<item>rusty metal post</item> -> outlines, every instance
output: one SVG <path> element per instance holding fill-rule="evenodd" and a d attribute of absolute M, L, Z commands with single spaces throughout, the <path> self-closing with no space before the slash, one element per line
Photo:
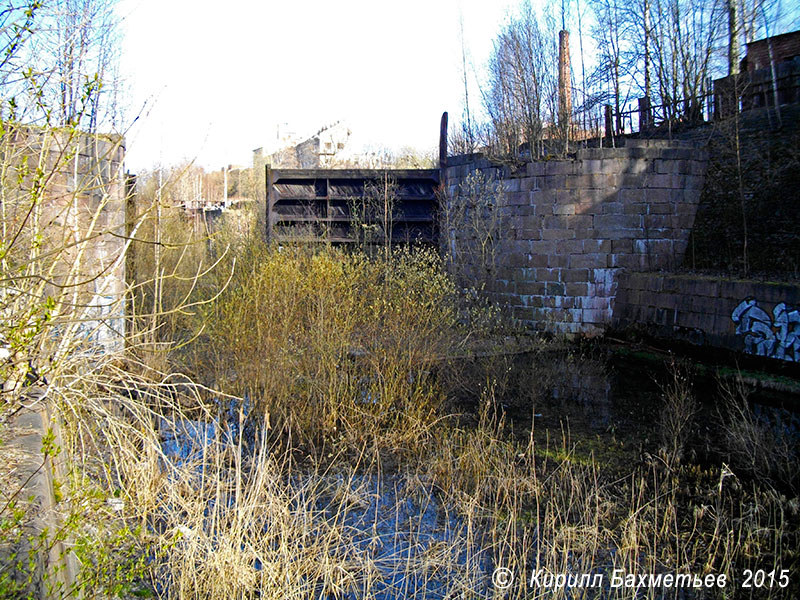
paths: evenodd
<path fill-rule="evenodd" d="M 270 164 L 265 164 L 265 227 L 264 231 L 265 239 L 268 242 L 272 241 L 272 228 L 273 224 L 272 207 L 272 192 L 271 169 Z"/>
<path fill-rule="evenodd" d="M 448 113 L 444 111 L 441 118 L 440 129 L 439 152 L 439 163 L 441 180 L 443 181 L 446 167 L 447 167 L 447 151 L 448 153 L 447 145 L 448 123 Z"/>
<path fill-rule="evenodd" d="M 650 101 L 649 97 L 643 97 L 638 99 L 639 117 L 639 130 L 640 132 L 648 130 L 652 124 L 652 119 Z"/>
<path fill-rule="evenodd" d="M 606 104 L 605 107 L 605 137 L 609 145 L 613 142 L 613 120 L 612 109 L 611 105 Z"/>

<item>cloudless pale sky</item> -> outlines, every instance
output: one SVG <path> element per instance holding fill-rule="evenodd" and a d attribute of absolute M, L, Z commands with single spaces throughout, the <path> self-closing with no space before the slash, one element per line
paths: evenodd
<path fill-rule="evenodd" d="M 452 123 L 460 117 L 463 93 L 459 15 L 463 16 L 466 44 L 478 74 L 482 71 L 493 41 L 509 9 L 518 3 L 501 0 L 406 0 L 397 3 L 368 0 L 249 2 L 242 0 L 211 2 L 180 0 L 123 0 L 119 8 L 124 30 L 122 69 L 128 79 L 129 117 L 140 116 L 127 133 L 127 168 L 134 171 L 191 158 L 208 169 L 218 169 L 227 164 L 250 165 L 254 148 L 274 145 L 278 124 L 286 123 L 299 134 L 311 135 L 324 125 L 343 119 L 352 131 L 351 143 L 357 147 L 416 147 L 423 150 L 437 148 L 440 114 L 447 109 Z M 469 101 L 479 104 L 477 95 Z"/>

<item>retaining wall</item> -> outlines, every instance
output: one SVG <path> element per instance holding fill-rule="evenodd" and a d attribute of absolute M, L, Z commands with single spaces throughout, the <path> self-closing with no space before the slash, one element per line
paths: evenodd
<path fill-rule="evenodd" d="M 47 129 L 4 122 L 5 131 L 0 148 L 5 167 L 2 177 L 5 232 L 18 232 L 11 259 L 28 262 L 28 274 L 35 272 L 49 282 L 41 293 L 57 298 L 65 298 L 67 289 L 71 295 L 69 311 L 77 308 L 78 313 L 72 324 L 96 347 L 109 349 L 122 347 L 124 330 L 124 309 L 122 300 L 125 289 L 125 267 L 123 256 L 126 240 L 126 190 L 123 163 L 125 151 L 123 137 L 116 135 L 98 135 L 59 129 Z M 5 315 L 10 321 L 15 315 Z"/>
<path fill-rule="evenodd" d="M 455 264 L 463 263 L 473 273 L 486 273 L 487 290 L 496 302 L 510 309 L 513 316 L 534 329 L 568 333 L 601 334 L 611 322 L 620 271 L 670 269 L 679 265 L 685 252 L 701 192 L 708 155 L 690 144 L 651 140 L 630 140 L 628 147 L 580 149 L 572 159 L 538 161 L 527 164 L 523 172 L 514 172 L 474 157 L 451 157 L 446 171 L 447 209 L 464 201 L 469 175 L 477 170 L 488 179 L 498 181 L 505 193 L 498 196 L 497 204 L 478 207 L 499 225 L 495 236 L 471 230 L 469 219 L 448 223 L 445 237 Z M 491 254 L 469 251 L 488 236 Z M 484 264 L 475 264 L 479 257 Z"/>
<path fill-rule="evenodd" d="M 800 362 L 800 283 L 777 283 L 729 279 L 686 274 L 642 273 L 622 273 L 619 278 L 613 321 L 615 328 L 642 328 L 650 335 L 716 347 L 793 362 Z"/>

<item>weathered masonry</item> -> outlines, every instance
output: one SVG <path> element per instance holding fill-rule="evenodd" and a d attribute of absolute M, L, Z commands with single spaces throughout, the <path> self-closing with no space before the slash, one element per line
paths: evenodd
<path fill-rule="evenodd" d="M 634 327 L 652 336 L 707 346 L 713 346 L 793 363 L 800 363 L 800 282 L 770 282 L 734 279 L 693 274 L 631 272 L 621 274 L 614 311 L 614 326 L 623 329 Z"/>
<path fill-rule="evenodd" d="M 267 239 L 277 241 L 327 241 L 333 243 L 349 243 L 358 241 L 361 231 L 366 227 L 377 237 L 393 242 L 412 242 L 435 243 L 437 238 L 437 189 L 439 185 L 439 170 L 365 170 L 287 169 L 275 170 L 267 168 Z"/>
<path fill-rule="evenodd" d="M 491 261 L 481 265 L 466 265 L 474 271 L 490 271 L 487 288 L 491 296 L 525 324 L 535 329 L 566 333 L 601 334 L 612 322 L 620 272 L 647 271 L 675 268 L 685 253 L 702 189 L 707 160 L 706 152 L 683 143 L 649 140 L 628 140 L 626 147 L 580 149 L 573 159 L 540 161 L 527 164 L 524 172 L 515 174 L 498 168 L 485 160 L 468 157 L 449 158 L 447 171 L 448 208 L 462 202 L 470 174 L 478 171 L 503 187 L 496 204 L 481 207 L 490 219 L 494 215 L 500 224 L 496 235 L 484 236 L 491 246 Z M 474 232 L 467 221 L 448 223 L 447 240 L 455 254 L 454 261 L 475 260 L 476 253 L 467 251 L 485 232 Z"/>
<path fill-rule="evenodd" d="M 25 288 L 25 294 L 38 294 L 67 299 L 77 312 L 68 327 L 77 331 L 99 350 L 121 348 L 124 338 L 124 316 L 126 225 L 126 189 L 123 163 L 125 155 L 124 138 L 118 135 L 91 134 L 64 129 L 52 130 L 6 122 L 4 135 L 0 137 L 0 149 L 7 167 L 1 176 L 4 189 L 3 216 L 7 231 L 19 231 L 15 252 L 28 252 L 14 258 L 28 265 L 27 282 L 42 281 L 48 285 Z M 14 304 L 7 299 L 18 286 L 16 281 L 4 290 L 5 308 L 13 313 Z M 12 322 L 18 314 L 2 315 Z"/>

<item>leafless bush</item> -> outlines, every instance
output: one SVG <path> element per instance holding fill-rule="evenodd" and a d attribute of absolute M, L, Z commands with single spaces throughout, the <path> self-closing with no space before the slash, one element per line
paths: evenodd
<path fill-rule="evenodd" d="M 733 467 L 763 482 L 773 481 L 797 489 L 798 483 L 797 463 L 798 457 L 798 444 L 784 428 L 784 424 L 768 415 L 756 416 L 748 400 L 749 393 L 746 384 L 739 378 L 732 380 L 721 380 L 719 384 L 723 399 L 723 405 L 718 414 L 719 423 L 723 434 L 721 438 L 723 450 L 727 455 Z"/>

